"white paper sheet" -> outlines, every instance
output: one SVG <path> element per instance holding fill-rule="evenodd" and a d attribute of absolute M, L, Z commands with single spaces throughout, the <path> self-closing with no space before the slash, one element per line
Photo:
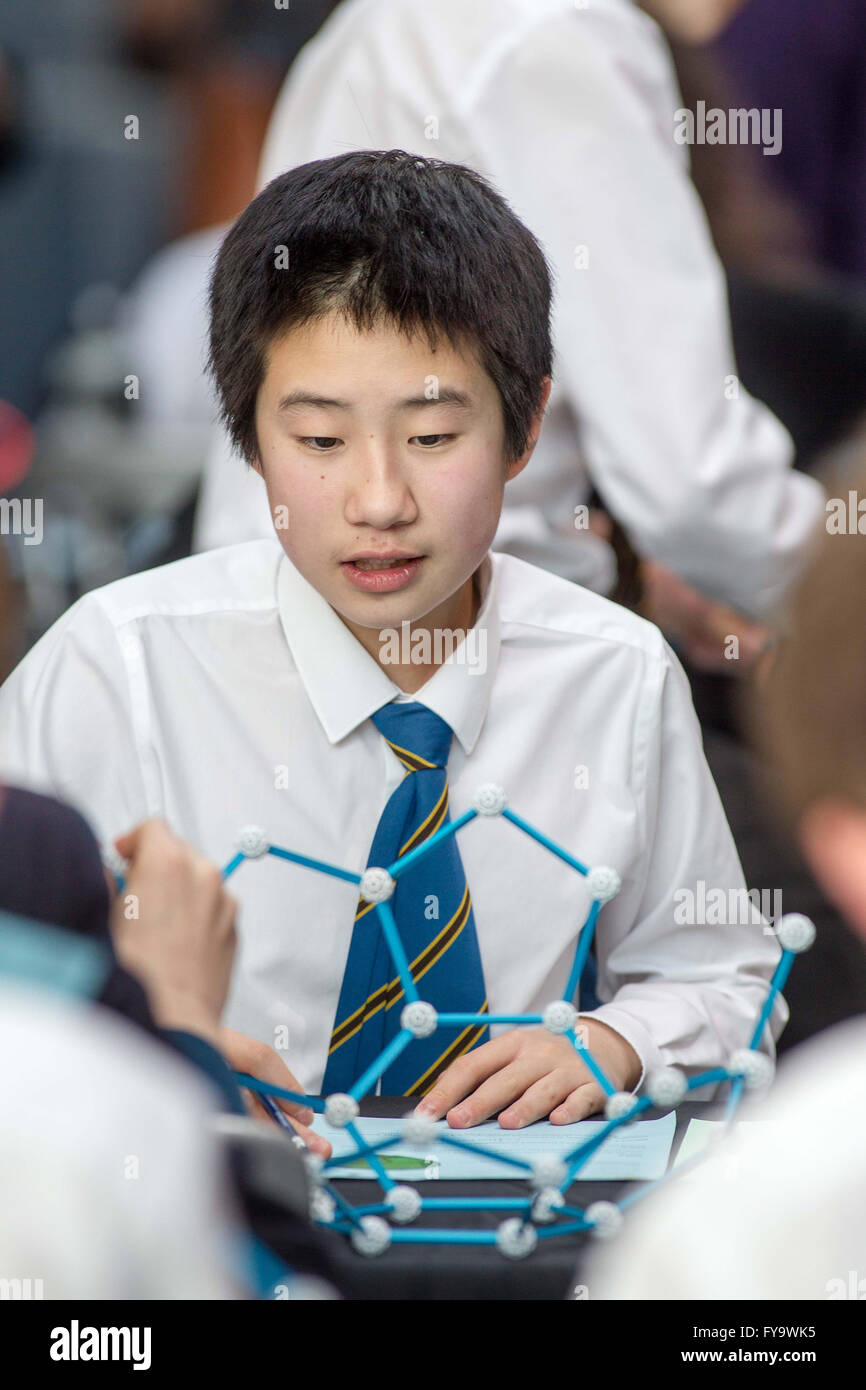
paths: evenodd
<path fill-rule="evenodd" d="M 354 1122 L 364 1141 L 371 1144 L 394 1134 L 395 1138 L 381 1153 L 413 1162 L 411 1167 L 385 1163 L 392 1178 L 414 1182 L 431 1179 L 452 1180 L 522 1178 L 522 1170 L 495 1158 L 460 1150 L 438 1142 L 425 1150 L 406 1147 L 399 1139 L 400 1121 L 360 1117 Z M 675 1116 L 672 1112 L 657 1120 L 638 1120 L 615 1130 L 577 1173 L 576 1179 L 601 1180 L 657 1179 L 665 1173 L 675 1129 Z M 606 1121 L 587 1120 L 566 1126 L 540 1122 L 520 1130 L 504 1130 L 495 1121 L 465 1130 L 453 1130 L 443 1119 L 435 1127 L 440 1134 L 478 1144 L 528 1163 L 542 1154 L 554 1154 L 561 1157 L 581 1143 L 600 1134 Z M 346 1130 L 330 1127 L 321 1115 L 317 1115 L 312 1128 L 331 1142 L 335 1158 L 350 1154 L 356 1146 Z M 349 1168 L 342 1166 L 325 1170 L 328 1177 L 375 1178 L 375 1173 L 368 1167 Z"/>

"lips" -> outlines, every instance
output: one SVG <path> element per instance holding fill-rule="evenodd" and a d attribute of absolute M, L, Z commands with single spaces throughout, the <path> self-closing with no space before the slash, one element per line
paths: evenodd
<path fill-rule="evenodd" d="M 403 587 L 413 579 L 425 557 L 416 555 L 404 557 L 358 556 L 353 560 L 342 562 L 341 569 L 354 587 L 369 593 L 381 593 L 392 592 Z"/>

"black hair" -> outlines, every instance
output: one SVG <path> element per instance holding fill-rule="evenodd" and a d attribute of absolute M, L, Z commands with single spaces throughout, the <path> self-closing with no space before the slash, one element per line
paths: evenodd
<path fill-rule="evenodd" d="M 507 460 L 522 455 L 545 377 L 553 370 L 550 325 L 551 275 L 538 241 L 482 176 L 467 167 L 398 150 L 353 152 L 299 166 L 271 181 L 234 223 L 219 249 L 210 283 L 210 371 L 216 384 L 221 416 L 238 451 L 251 462 L 256 457 L 255 408 L 269 343 L 283 332 L 338 309 L 361 331 L 386 319 L 408 334 L 425 333 L 432 347 L 441 333 L 451 343 L 471 342 L 499 393 L 503 410 Z"/>

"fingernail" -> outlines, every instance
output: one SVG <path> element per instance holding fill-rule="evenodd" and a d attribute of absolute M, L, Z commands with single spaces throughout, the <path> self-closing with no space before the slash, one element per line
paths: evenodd
<path fill-rule="evenodd" d="M 435 1114 L 435 1108 L 429 1101 L 421 1101 L 416 1107 L 414 1113 L 421 1116 L 431 1116 Z"/>
<path fill-rule="evenodd" d="M 303 1124 L 309 1125 L 313 1122 L 314 1116 L 314 1112 L 310 1109 L 305 1107 L 297 1112 L 296 1117 Z"/>
<path fill-rule="evenodd" d="M 467 1112 L 458 1108 L 451 1111 L 448 1117 L 450 1123 L 454 1126 L 461 1127 L 469 1122 L 469 1116 Z"/>

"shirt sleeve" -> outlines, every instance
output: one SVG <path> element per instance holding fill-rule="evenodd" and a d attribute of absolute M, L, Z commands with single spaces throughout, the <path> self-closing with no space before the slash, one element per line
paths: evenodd
<path fill-rule="evenodd" d="M 634 750 L 636 784 L 643 783 L 645 838 L 636 873 L 624 881 L 620 895 L 600 911 L 597 929 L 600 997 L 609 1001 L 583 1016 L 599 1018 L 626 1038 L 642 1060 L 643 1078 L 658 1067 L 677 1066 L 690 1076 L 728 1063 L 731 1052 L 749 1046 L 781 951 L 772 926 L 747 894 L 742 868 L 719 795 L 707 764 L 687 680 L 673 652 L 659 637 L 664 659 L 649 666 L 637 722 Z M 786 1002 L 778 995 L 759 1047 L 770 1056 L 789 1014 Z M 692 1093 L 696 1100 L 710 1099 L 716 1089 L 704 1086 Z"/>
<path fill-rule="evenodd" d="M 43 635 L 0 688 L 0 772 L 5 780 L 68 802 L 83 814 L 103 843 L 159 811 L 148 804 L 138 753 L 136 702 L 144 699 L 144 691 L 135 684 L 138 638 L 120 635 L 94 595 L 85 595 Z"/>
<path fill-rule="evenodd" d="M 638 551 L 664 563 L 702 590 L 758 618 L 772 616 L 805 562 L 822 512 L 823 494 L 818 482 L 792 469 L 793 444 L 780 422 L 739 385 L 731 341 L 725 280 L 683 150 L 674 140 L 675 112 L 681 102 L 666 49 L 654 25 L 587 8 L 537 25 L 502 56 L 466 118 L 485 171 L 539 238 L 556 272 L 554 334 L 557 351 L 554 390 L 565 395 L 573 412 L 586 467 L 609 511 L 623 524 Z"/>

